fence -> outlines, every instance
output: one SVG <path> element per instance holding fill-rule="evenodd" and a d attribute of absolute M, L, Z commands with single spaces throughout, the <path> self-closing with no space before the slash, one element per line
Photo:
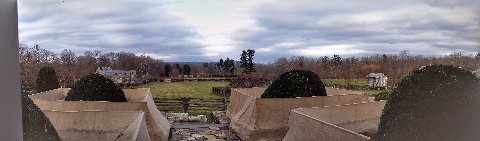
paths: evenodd
<path fill-rule="evenodd" d="M 229 102 L 227 98 L 211 98 L 207 99 L 199 98 L 154 98 L 154 101 L 157 107 L 160 111 L 181 111 L 186 112 L 190 110 L 200 110 L 217 111 L 226 110 L 228 103 Z"/>
<path fill-rule="evenodd" d="M 229 97 L 231 92 L 231 91 L 230 87 L 212 87 L 212 93 L 213 93 L 220 96 Z"/>

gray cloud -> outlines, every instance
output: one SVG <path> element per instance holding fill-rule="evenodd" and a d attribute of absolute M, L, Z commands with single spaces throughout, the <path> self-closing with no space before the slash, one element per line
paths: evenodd
<path fill-rule="evenodd" d="M 159 2 L 151 0 L 130 1 L 120 0 L 84 0 L 80 1 L 66 0 L 25 0 L 19 2 L 19 20 L 20 42 L 28 44 L 38 43 L 45 48 L 58 52 L 63 49 L 68 48 L 80 54 L 84 51 L 89 50 L 99 50 L 103 52 L 112 52 L 126 51 L 139 54 L 144 53 L 169 61 L 190 61 L 193 57 L 201 60 L 206 58 L 201 55 L 201 49 L 203 45 L 194 40 L 198 35 L 196 29 L 184 22 L 177 16 L 165 10 Z"/>
<path fill-rule="evenodd" d="M 237 58 L 241 49 L 257 49 L 256 61 L 263 62 L 272 61 L 279 57 L 286 57 L 303 55 L 312 57 L 337 54 L 344 56 L 357 56 L 388 53 L 393 54 L 407 49 L 412 54 L 437 55 L 443 55 L 459 51 L 470 53 L 480 51 L 480 1 L 474 0 L 407 0 L 399 1 L 365 0 L 360 1 L 344 0 L 338 0 L 320 1 L 316 0 L 286 1 L 274 1 L 256 2 L 246 8 L 251 21 L 229 37 L 233 43 L 224 44 L 219 43 L 214 46 L 205 45 L 208 40 L 204 40 L 206 34 L 202 34 L 173 11 L 167 11 L 164 7 L 165 2 L 171 4 L 179 1 L 165 0 L 161 1 L 153 0 L 102 0 L 98 1 L 90 0 L 21 0 L 19 4 L 19 20 L 20 42 L 28 44 L 38 43 L 49 50 L 58 52 L 66 48 L 81 53 L 87 50 L 100 50 L 104 52 L 113 52 L 126 51 L 138 54 L 145 53 L 157 58 L 162 58 L 167 61 L 196 61 L 217 60 L 221 57 Z M 217 18 L 213 14 L 212 19 Z"/>
<path fill-rule="evenodd" d="M 480 50 L 480 6 L 480 2 L 475 0 L 445 1 L 382 1 L 378 0 L 356 1 L 345 0 L 337 1 L 328 1 L 302 0 L 304 1 L 292 3 L 274 1 L 261 4 L 252 9 L 249 14 L 253 17 L 256 23 L 254 27 L 246 27 L 242 29 L 233 37 L 241 48 L 254 48 L 258 50 L 264 50 L 264 54 L 270 54 L 272 58 L 265 61 L 272 61 L 277 54 L 284 54 L 288 56 L 297 55 L 315 56 L 341 54 L 346 56 L 379 54 L 386 53 L 397 53 L 405 49 L 415 54 L 434 55 L 442 55 L 457 51 L 472 53 Z"/>

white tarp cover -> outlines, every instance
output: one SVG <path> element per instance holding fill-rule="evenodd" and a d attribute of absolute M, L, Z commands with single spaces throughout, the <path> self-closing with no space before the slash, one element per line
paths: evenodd
<path fill-rule="evenodd" d="M 43 111 L 47 116 L 61 138 L 65 141 L 82 141 L 86 140 L 119 141 L 148 141 L 150 140 L 144 116 L 144 112 L 138 111 L 72 111 L 68 112 L 62 111 Z"/>
<path fill-rule="evenodd" d="M 137 89 L 123 89 L 128 102 L 119 102 L 97 101 L 64 101 L 64 99 L 70 89 L 68 88 L 61 88 L 53 90 L 44 92 L 30 95 L 30 97 L 38 107 L 44 111 L 90 111 L 94 110 L 99 111 L 141 111 L 145 112 L 145 118 L 148 131 L 149 135 L 152 140 L 160 140 L 164 141 L 168 140 L 169 133 L 170 129 L 170 124 L 168 121 L 158 110 L 153 100 L 153 97 L 149 89 L 145 88 Z"/>
<path fill-rule="evenodd" d="M 378 101 L 380 102 L 357 103 L 338 106 L 329 106 L 318 108 L 301 108 L 292 110 L 290 116 L 289 124 L 290 128 L 284 140 L 285 141 L 295 141 L 299 140 L 306 141 L 366 141 L 371 139 L 365 135 L 371 136 L 376 134 L 376 133 L 384 105 L 385 105 L 385 101 Z"/>
<path fill-rule="evenodd" d="M 288 131 L 288 119 L 290 110 L 298 108 L 311 107 L 321 107 L 329 105 L 339 105 L 353 103 L 368 102 L 368 96 L 364 94 L 353 94 L 358 92 L 347 91 L 341 90 L 347 94 L 341 95 L 333 91 L 341 89 L 336 89 L 328 88 L 326 92 L 335 93 L 334 95 L 315 97 L 289 98 L 259 98 L 266 88 L 239 88 L 237 89 L 233 89 L 230 99 L 230 103 L 227 112 L 227 116 L 231 119 L 230 128 L 241 138 L 245 140 L 282 140 Z"/>

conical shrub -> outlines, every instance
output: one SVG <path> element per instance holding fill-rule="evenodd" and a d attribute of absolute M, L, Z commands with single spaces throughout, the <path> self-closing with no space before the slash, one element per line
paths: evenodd
<path fill-rule="evenodd" d="M 103 101 L 122 102 L 126 102 L 127 100 L 125 96 L 123 91 L 118 87 L 117 87 L 113 81 L 101 75 L 97 74 L 92 74 L 86 76 L 82 78 L 77 82 L 75 83 L 65 98 L 65 101 Z"/>
<path fill-rule="evenodd" d="M 292 70 L 284 73 L 268 87 L 265 91 L 261 96 L 263 98 L 290 98 L 301 97 L 322 96 L 326 96 L 326 90 L 324 84 L 320 79 L 314 72 L 305 70 Z"/>
<path fill-rule="evenodd" d="M 451 141 L 456 140 L 467 141 L 471 141 L 480 139 L 480 122 L 477 121 L 480 119 L 480 96 L 479 90 L 480 82 L 472 73 L 455 67 L 437 65 L 439 66 L 428 66 L 414 72 L 402 80 L 392 94 L 385 106 L 382 114 L 378 133 L 375 140 L 386 141 Z"/>
<path fill-rule="evenodd" d="M 37 76 L 36 83 L 36 91 L 38 92 L 42 92 L 55 89 L 60 87 L 59 84 L 59 82 L 57 78 L 55 70 L 51 67 L 45 67 L 41 68 Z"/>
<path fill-rule="evenodd" d="M 53 126 L 49 120 L 46 116 L 34 103 L 28 96 L 27 93 L 23 92 L 21 102 L 22 100 L 22 112 L 23 135 L 24 141 L 59 141 L 61 140 L 58 134 Z"/>

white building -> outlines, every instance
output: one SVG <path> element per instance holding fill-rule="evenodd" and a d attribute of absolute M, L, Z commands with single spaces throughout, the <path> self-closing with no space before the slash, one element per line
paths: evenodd
<path fill-rule="evenodd" d="M 136 70 L 126 70 L 128 71 L 122 70 L 113 70 L 109 67 L 100 67 L 96 70 L 96 74 L 97 73 L 111 79 L 116 83 L 129 83 L 136 78 Z"/>
<path fill-rule="evenodd" d="M 387 83 L 388 77 L 383 73 L 371 73 L 365 77 L 369 78 L 368 79 L 368 84 L 369 88 L 375 89 L 378 88 L 383 89 L 387 87 Z"/>

